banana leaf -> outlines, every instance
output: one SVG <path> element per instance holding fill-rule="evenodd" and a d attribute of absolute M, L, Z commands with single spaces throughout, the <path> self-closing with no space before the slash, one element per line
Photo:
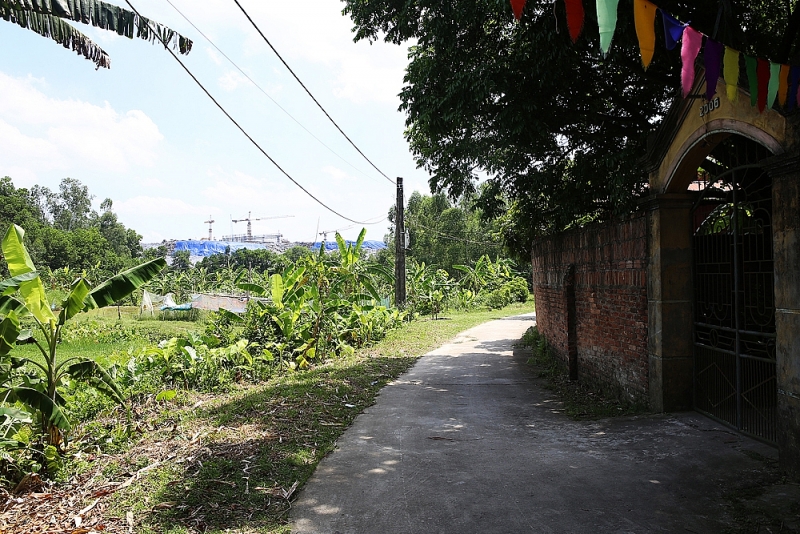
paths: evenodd
<path fill-rule="evenodd" d="M 9 295 L 14 293 L 19 288 L 21 283 L 33 280 L 39 276 L 38 272 L 33 271 L 1 281 L 0 282 L 0 295 Z"/>
<path fill-rule="evenodd" d="M 167 265 L 164 258 L 158 258 L 127 270 L 105 281 L 90 292 L 84 300 L 84 311 L 96 308 L 100 308 L 112 305 L 126 297 L 155 277 Z"/>
<path fill-rule="evenodd" d="M 20 325 L 16 314 L 12 310 L 0 323 L 0 357 L 4 357 L 10 353 L 14 346 L 18 338 L 20 331 Z"/>
<path fill-rule="evenodd" d="M 0 396 L 7 397 L 10 402 L 19 401 L 39 412 L 56 427 L 63 431 L 70 431 L 71 425 L 66 417 L 59 407 L 46 394 L 34 389 L 26 387 L 14 387 L 0 392 Z"/>
<path fill-rule="evenodd" d="M 233 323 L 239 324 L 244 323 L 244 319 L 235 313 L 223 308 L 219 308 L 219 314 L 226 318 Z"/>
<path fill-rule="evenodd" d="M 108 372 L 96 362 L 89 360 L 85 360 L 69 366 L 66 371 L 69 376 L 76 380 L 81 380 L 108 396 L 119 404 L 124 404 L 124 398 L 122 392 L 114 380 Z"/>
<path fill-rule="evenodd" d="M 238 283 L 238 288 L 243 290 L 248 291 L 257 295 L 262 296 L 267 294 L 266 290 L 261 286 L 256 284 L 248 283 Z"/>
<path fill-rule="evenodd" d="M 5 257 L 10 274 L 14 277 L 37 271 L 23 243 L 25 230 L 16 225 L 12 225 L 8 230 L 2 241 L 2 252 Z M 41 279 L 37 277 L 30 280 L 20 282 L 19 291 L 23 298 L 27 309 L 40 323 L 47 324 L 57 319 L 50 308 Z"/>
<path fill-rule="evenodd" d="M 102 48 L 81 32 L 57 16 L 23 9 L 18 9 L 11 6 L 12 2 L 0 2 L 0 17 L 23 28 L 28 29 L 46 38 L 51 39 L 65 48 L 70 49 L 80 55 L 93 62 L 97 68 L 110 68 L 111 61 L 109 56 Z"/>
<path fill-rule="evenodd" d="M 270 278 L 271 297 L 274 305 L 282 309 L 283 305 L 284 286 L 283 277 L 279 274 L 273 274 Z"/>
<path fill-rule="evenodd" d="M 5 315 L 11 312 L 21 315 L 28 311 L 24 303 L 15 297 L 11 296 L 0 296 L 0 316 Z"/>
<path fill-rule="evenodd" d="M 169 46 L 183 54 L 188 54 L 192 47 L 192 41 L 160 23 L 138 15 L 130 10 L 98 0 L 0 0 L 0 7 L 10 10 L 21 11 L 75 21 L 105 30 L 114 31 L 119 35 L 131 38 L 135 37 Z"/>
<path fill-rule="evenodd" d="M 62 310 L 59 316 L 59 324 L 63 324 L 70 319 L 83 310 L 85 305 L 84 302 L 90 292 L 90 288 L 86 281 L 81 278 L 76 281 L 73 285 L 69 295 L 62 303 Z"/>

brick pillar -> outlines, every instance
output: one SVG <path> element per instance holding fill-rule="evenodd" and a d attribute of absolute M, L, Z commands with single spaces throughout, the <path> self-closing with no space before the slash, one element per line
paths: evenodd
<path fill-rule="evenodd" d="M 774 249 L 776 324 L 776 341 L 778 432 L 778 442 L 780 461 L 783 468 L 795 477 L 800 477 L 800 156 L 792 154 L 772 158 L 766 162 L 765 167 L 773 179 L 773 241 Z"/>
<path fill-rule="evenodd" d="M 693 404 L 693 327 L 692 254 L 691 243 L 692 233 L 690 213 L 693 199 L 687 193 L 657 195 L 650 199 L 648 206 L 648 239 L 649 253 L 648 276 L 648 347 L 650 408 L 655 411 L 677 411 L 691 409 Z"/>

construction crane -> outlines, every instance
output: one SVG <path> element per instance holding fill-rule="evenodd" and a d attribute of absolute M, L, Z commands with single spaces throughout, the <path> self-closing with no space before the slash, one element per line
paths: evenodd
<path fill-rule="evenodd" d="M 337 229 L 325 231 L 321 231 L 317 234 L 323 236 L 323 243 L 327 243 L 327 234 L 331 233 L 335 233 L 352 228 L 355 225 L 349 225 L 351 226 L 344 227 Z"/>
<path fill-rule="evenodd" d="M 252 239 L 252 221 L 257 221 L 273 219 L 289 218 L 293 218 L 293 215 L 276 216 L 256 218 L 252 218 L 251 212 L 248 212 L 248 217 L 244 219 L 231 220 L 234 223 L 243 222 L 247 222 L 247 240 Z"/>
<path fill-rule="evenodd" d="M 209 231 L 208 240 L 212 242 L 212 226 L 215 221 L 215 219 L 214 221 L 211 215 L 208 220 L 203 222 L 209 225 L 209 228 L 208 233 Z"/>

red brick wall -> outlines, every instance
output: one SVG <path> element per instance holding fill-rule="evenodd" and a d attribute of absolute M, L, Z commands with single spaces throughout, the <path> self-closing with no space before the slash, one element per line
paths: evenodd
<path fill-rule="evenodd" d="M 618 396 L 634 401 L 646 402 L 648 397 L 647 264 L 647 219 L 643 214 L 624 221 L 572 231 L 535 243 L 532 250 L 533 278 L 538 328 L 561 360 L 568 364 L 570 348 L 577 353 L 577 376 L 579 381 L 591 384 Z M 570 266 L 574 266 L 574 308 L 575 334 L 570 347 L 569 328 L 568 289 Z"/>

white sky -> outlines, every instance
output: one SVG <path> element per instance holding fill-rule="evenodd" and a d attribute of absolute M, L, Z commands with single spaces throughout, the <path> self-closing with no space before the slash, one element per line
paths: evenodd
<path fill-rule="evenodd" d="M 245 223 L 233 224 L 229 219 L 291 215 L 295 217 L 253 223 L 253 233 L 283 233 L 286 239 L 310 242 L 318 231 L 340 229 L 346 238 L 354 238 L 361 229 L 325 210 L 299 190 L 264 158 L 209 100 L 161 46 L 76 24 L 111 55 L 112 69 L 95 70 L 92 63 L 49 40 L 0 19 L 0 131 L 0 176 L 8 174 L 19 188 L 39 184 L 55 189 L 64 176 L 81 180 L 96 197 L 95 204 L 110 196 L 120 220 L 144 236 L 144 242 L 207 237 L 207 218 L 215 218 L 214 234 L 245 233 Z M 364 221 L 384 218 L 395 199 L 395 188 L 366 163 L 336 131 L 280 63 L 231 0 L 170 0 L 271 96 L 336 154 L 315 140 L 228 63 L 164 0 L 137 0 L 133 3 L 141 13 L 177 30 L 194 41 L 193 52 L 181 58 L 212 93 L 278 163 L 318 198 L 349 218 Z M 239 0 L 285 59 L 349 136 L 389 177 L 404 176 L 407 197 L 415 190 L 428 192 L 427 175 L 416 167 L 403 136 L 405 116 L 397 110 L 407 56 L 406 47 L 352 42 L 352 22 L 341 14 L 343 3 L 330 0 Z M 368 239 L 383 239 L 388 221 L 366 227 Z"/>

